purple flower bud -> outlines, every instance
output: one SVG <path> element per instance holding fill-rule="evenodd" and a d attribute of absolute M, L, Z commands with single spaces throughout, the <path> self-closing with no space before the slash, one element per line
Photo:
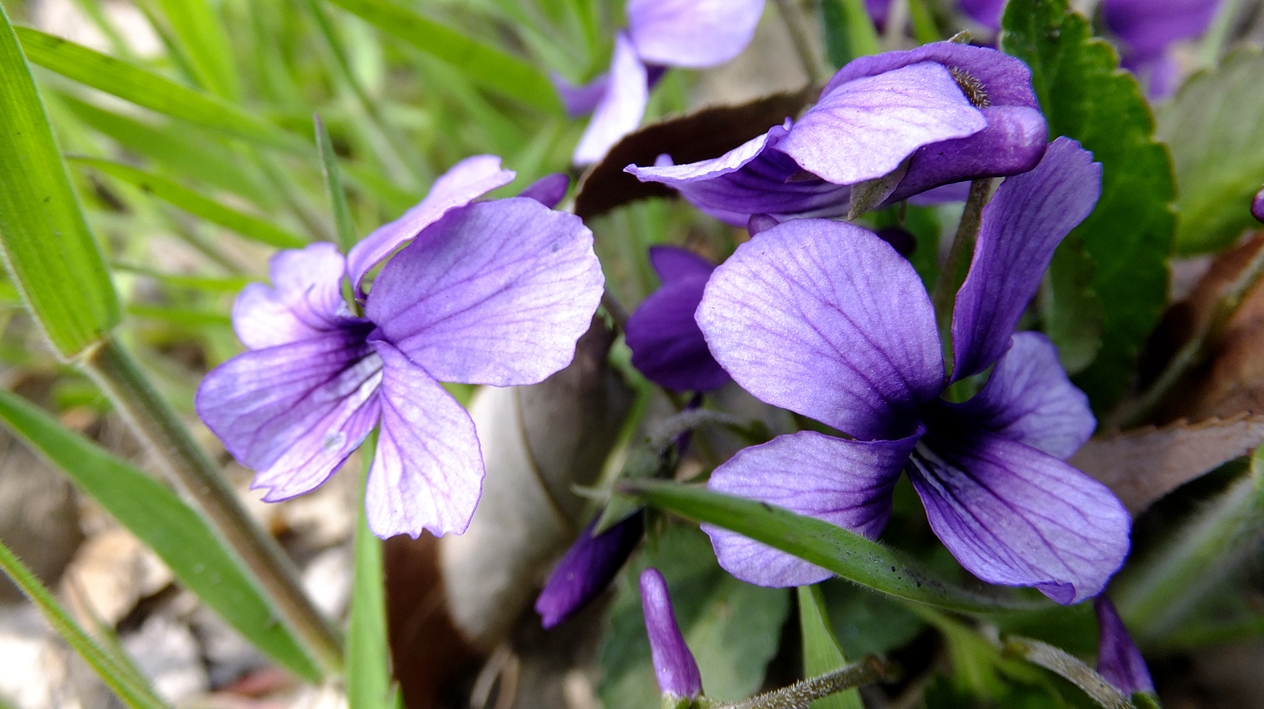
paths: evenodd
<path fill-rule="evenodd" d="M 551 573 L 535 604 L 535 610 L 541 616 L 543 628 L 549 629 L 566 620 L 582 608 L 609 584 L 642 537 L 644 528 L 643 513 L 639 512 L 598 535 L 592 535 L 597 519 L 585 528 Z"/>
<path fill-rule="evenodd" d="M 679 629 L 674 614 L 664 578 L 657 569 L 650 567 L 643 571 L 640 578 L 640 587 L 642 603 L 655 671 L 661 692 L 674 698 L 693 698 L 702 694 L 702 684 L 698 666 Z"/>
<path fill-rule="evenodd" d="M 1098 619 L 1100 630 L 1097 671 L 1105 679 L 1113 685 L 1129 694 L 1137 692 L 1154 693 L 1154 686 L 1142 655 L 1132 640 L 1113 603 L 1103 594 L 1094 599 L 1094 608 Z"/>
<path fill-rule="evenodd" d="M 1256 194 L 1252 202 L 1251 209 L 1252 215 L 1259 221 L 1264 222 L 1264 188 L 1262 188 L 1260 192 Z"/>

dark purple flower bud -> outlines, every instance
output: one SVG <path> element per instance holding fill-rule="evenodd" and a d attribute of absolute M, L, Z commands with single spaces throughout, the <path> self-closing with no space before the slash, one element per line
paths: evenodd
<path fill-rule="evenodd" d="M 581 609 L 598 594 L 607 587 L 643 536 L 644 512 L 639 512 L 593 537 L 597 519 L 589 524 L 558 563 L 546 582 L 535 604 L 535 611 L 541 616 L 543 628 L 551 628 L 566 620 Z"/>
<path fill-rule="evenodd" d="M 674 699 L 694 698 L 702 694 L 702 682 L 697 664 L 683 637 L 677 624 L 664 578 L 657 569 L 650 567 L 643 571 L 640 578 L 640 587 L 643 609 L 655 672 L 662 693 Z"/>
<path fill-rule="evenodd" d="M 1103 16 L 1107 26 L 1123 45 L 1122 66 L 1131 70 L 1141 78 L 1152 98 L 1165 98 L 1175 89 L 1176 68 L 1168 54 L 1168 49 L 1174 42 L 1199 36 L 1207 29 L 1219 4 L 1219 0 L 1106 0 L 1103 4 Z"/>
<path fill-rule="evenodd" d="M 1104 593 L 1093 600 L 1100 631 L 1097 672 L 1113 685 L 1128 694 L 1154 692 L 1154 686 L 1143 657 L 1131 638 L 1114 605 Z"/>
<path fill-rule="evenodd" d="M 701 257 L 681 248 L 658 246 L 650 248 L 650 260 L 662 280 L 662 286 L 643 301 L 627 322 L 625 330 L 627 343 L 632 352 L 632 364 L 651 381 L 674 391 L 708 391 L 720 388 L 729 381 L 729 376 L 712 356 L 694 317 L 708 280 L 715 266 Z"/>
<path fill-rule="evenodd" d="M 1260 189 L 1262 190 L 1254 196 L 1251 207 L 1251 214 L 1259 221 L 1264 222 L 1264 189 Z"/>

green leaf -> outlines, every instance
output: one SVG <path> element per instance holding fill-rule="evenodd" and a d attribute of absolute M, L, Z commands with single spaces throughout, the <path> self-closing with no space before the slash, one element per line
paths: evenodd
<path fill-rule="evenodd" d="M 816 585 L 798 587 L 797 592 L 800 626 L 803 644 L 804 677 L 820 676 L 846 665 L 846 659 L 833 634 L 820 589 Z M 864 709 L 858 690 L 853 688 L 811 703 L 811 709 Z"/>
<path fill-rule="evenodd" d="M 232 135 L 299 154 L 306 154 L 310 149 L 305 141 L 269 122 L 213 95 L 184 86 L 151 71 L 108 56 L 61 38 L 21 26 L 16 32 L 30 61 L 71 79 L 157 112 Z"/>
<path fill-rule="evenodd" d="M 827 608 L 832 631 L 845 655 L 854 659 L 870 654 L 885 654 L 910 642 L 926 626 L 921 619 L 909 611 L 901 601 L 882 594 L 877 594 L 843 579 L 832 579 L 818 584 Z"/>
<path fill-rule="evenodd" d="M 122 667 L 83 630 L 34 575 L 13 553 L 6 545 L 0 542 L 0 568 L 30 599 L 53 628 L 88 664 L 103 679 L 106 684 L 125 704 L 133 709 L 164 709 L 165 705 L 150 688 L 138 682 L 132 673 Z"/>
<path fill-rule="evenodd" d="M 554 114 L 562 112 L 560 102 L 552 85 L 544 74 L 526 62 L 491 46 L 483 44 L 449 27 L 427 18 L 391 0 L 329 0 L 334 4 L 362 18 L 384 32 L 403 40 L 451 65 L 479 84 L 544 112 Z"/>
<path fill-rule="evenodd" d="M 1219 250 L 1234 242 L 1243 230 L 1255 224 L 1249 212 L 1250 201 L 1264 181 L 1264 91 L 1259 91 L 1259 79 L 1264 73 L 1264 55 L 1259 48 L 1245 47 L 1231 54 L 1218 69 L 1200 73 L 1188 81 L 1176 96 L 1159 114 L 1158 135 L 1168 143 L 1179 187 L 1177 249 L 1183 255 Z"/>
<path fill-rule="evenodd" d="M 237 100 L 241 93 L 230 45 L 224 27 L 212 6 L 205 0 L 157 0 L 166 19 L 189 60 L 199 83 L 210 91 L 230 101 Z"/>
<path fill-rule="evenodd" d="M 697 660 L 707 698 L 728 701 L 743 699 L 761 688 L 768 661 L 776 654 L 789 605 L 787 589 L 762 588 L 743 583 L 724 572 L 715 561 L 706 535 L 696 528 L 677 525 L 670 527 L 661 538 L 647 542 L 645 549 L 623 575 L 611 614 L 610 629 L 604 638 L 598 661 L 604 672 L 598 692 L 605 709 L 657 709 L 662 704 L 652 664 L 637 585 L 640 572 L 649 565 L 659 569 L 667 580 L 675 614 L 687 643 Z"/>
<path fill-rule="evenodd" d="M 391 665 L 385 605 L 385 588 L 381 541 L 369 530 L 363 492 L 376 444 L 376 434 L 360 448 L 363 471 L 358 518 L 354 541 L 354 571 L 346 655 L 347 661 L 346 674 L 348 709 L 394 709 L 399 697 L 392 685 Z"/>
<path fill-rule="evenodd" d="M 1102 345 L 1096 359 L 1074 381 L 1089 395 L 1094 411 L 1105 411 L 1119 399 L 1129 380 L 1139 348 L 1158 321 L 1167 299 L 1168 261 L 1176 222 L 1170 204 L 1175 198 L 1170 159 L 1164 146 L 1155 140 L 1153 118 L 1134 76 L 1118 68 L 1118 55 L 1104 40 L 1092 37 L 1090 25 L 1084 17 L 1068 10 L 1066 0 L 1011 0 L 1003 17 L 1002 50 L 1025 61 L 1032 69 L 1033 85 L 1053 136 L 1066 135 L 1080 142 L 1103 166 L 1102 195 L 1093 213 L 1073 232 L 1094 264 L 1089 282 L 1102 307 Z"/>
<path fill-rule="evenodd" d="M 638 493 L 650 504 L 690 519 L 723 527 L 803 559 L 871 589 L 908 600 L 963 612 L 986 612 L 1005 608 L 1026 609 L 1034 604 L 966 590 L 935 577 L 917 563 L 897 551 L 830 523 L 763 503 L 678 484 L 653 481 L 626 482 L 625 492 Z"/>
<path fill-rule="evenodd" d="M 118 300 L 100 249 L 85 220 L 25 58 L 6 15 L 0 7 L 0 239 L 7 266 L 24 299 L 56 350 L 65 358 L 73 358 L 115 326 L 121 317 Z"/>
<path fill-rule="evenodd" d="M 72 161 L 95 169 L 124 181 L 194 215 L 237 232 L 248 239 L 279 248 L 300 248 L 309 243 L 305 239 L 278 227 L 266 220 L 229 208 L 190 189 L 167 177 L 135 168 L 125 164 L 108 160 L 76 156 L 70 156 Z"/>
<path fill-rule="evenodd" d="M 348 253 L 357 241 L 356 231 L 347 202 L 330 137 L 322 120 L 317 114 L 314 118 L 316 141 L 321 162 L 321 167 L 324 178 L 326 191 L 331 204 L 339 245 L 344 253 Z"/>
<path fill-rule="evenodd" d="M 820 5 L 821 19 L 824 32 L 827 53 L 830 63 L 835 67 L 840 67 L 855 58 L 879 53 L 880 49 L 879 36 L 863 0 L 824 0 Z"/>
<path fill-rule="evenodd" d="M 278 622 L 270 605 L 251 580 L 249 574 L 202 519 L 174 493 L 139 470 L 62 427 L 56 420 L 12 392 L 0 390 L 0 416 L 18 435 L 66 473 L 84 491 L 158 555 L 185 586 L 262 651 L 299 676 L 314 682 L 321 674 L 283 624 Z"/>
<path fill-rule="evenodd" d="M 1094 264 L 1075 235 L 1070 235 L 1055 252 L 1045 283 L 1045 296 L 1042 300 L 1044 331 L 1058 348 L 1059 357 L 1064 370 L 1073 375 L 1085 370 L 1094 360 L 1101 349 L 1103 321 L 1102 305 L 1091 285 Z"/>

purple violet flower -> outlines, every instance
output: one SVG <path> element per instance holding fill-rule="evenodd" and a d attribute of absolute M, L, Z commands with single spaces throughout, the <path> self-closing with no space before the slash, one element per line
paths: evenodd
<path fill-rule="evenodd" d="M 603 279 L 590 232 L 575 215 L 557 212 L 529 197 L 474 203 L 476 197 L 514 179 L 492 155 L 463 160 L 435 183 L 428 197 L 398 220 L 381 227 L 355 246 L 346 261 L 330 243 L 279 252 L 271 260 L 272 287 L 254 283 L 240 293 L 233 310 L 234 327 L 248 350 L 209 372 L 199 387 L 195 401 L 198 414 L 241 464 L 258 471 L 251 487 L 265 490 L 264 501 L 279 501 L 312 491 L 331 476 L 379 423 L 380 435 L 366 490 L 369 525 L 376 535 L 464 532 L 480 496 L 484 469 L 474 424 L 465 409 L 442 388 L 440 381 L 504 386 L 536 383 L 567 365 L 601 298 Z M 366 314 L 356 316 L 342 298 L 342 283 L 348 275 Z M 365 296 L 364 275 L 402 245 L 402 249 L 388 261 Z M 556 193 L 556 180 L 531 186 L 546 197 Z"/>
<path fill-rule="evenodd" d="M 541 616 L 543 628 L 549 629 L 566 620 L 589 603 L 594 597 L 608 586 L 642 538 L 644 530 L 644 513 L 640 511 L 597 535 L 593 535 L 598 519 L 594 519 L 583 531 L 558 563 L 550 575 L 534 606 L 535 611 Z"/>
<path fill-rule="evenodd" d="M 959 4 L 961 9 L 974 20 L 994 31 L 999 29 L 1005 0 L 960 0 Z M 885 31 L 885 26 L 888 18 L 891 0 L 866 0 L 866 7 L 869 14 L 879 31 Z"/>
<path fill-rule="evenodd" d="M 1255 196 L 1252 201 L 1251 208 L 1251 213 L 1255 219 L 1261 222 L 1264 222 L 1264 187 Z"/>
<path fill-rule="evenodd" d="M 616 35 L 610 73 L 600 75 L 584 86 L 571 86 L 555 75 L 553 80 L 568 114 L 576 116 L 592 111 L 594 115 L 574 152 L 573 161 L 577 166 L 596 163 L 623 137 L 637 128 L 645 112 L 649 91 L 668 67 L 705 68 L 720 65 L 737 56 L 750 42 L 763 10 L 764 0 L 629 0 L 626 7 L 628 28 Z"/>
<path fill-rule="evenodd" d="M 662 286 L 643 301 L 628 320 L 625 328 L 627 345 L 632 349 L 632 364 L 651 381 L 674 391 L 710 391 L 721 387 L 731 379 L 712 356 L 694 316 L 707 282 L 715 266 L 701 257 L 685 249 L 656 245 L 648 250 L 651 262 L 662 281 Z"/>
<path fill-rule="evenodd" d="M 883 178 L 894 178 L 881 203 L 890 204 L 940 186 L 983 177 L 1018 174 L 1034 168 L 1045 151 L 1047 127 L 1031 87 L 1031 73 L 1021 61 L 990 49 L 939 41 L 913 50 L 857 58 L 842 68 L 825 87 L 817 104 L 794 123 L 790 120 L 718 158 L 677 166 L 665 155 L 653 167 L 628 166 L 626 170 L 643 181 L 659 182 L 673 187 L 701 209 L 735 226 L 745 226 L 754 214 L 772 215 L 780 219 L 847 215 L 853 185 Z"/>
<path fill-rule="evenodd" d="M 674 703 L 683 700 L 696 698 L 702 694 L 701 676 L 695 659 L 684 640 L 675 617 L 665 580 L 657 569 L 649 567 L 642 572 L 639 582 L 643 609 L 655 672 L 662 694 Z"/>
<path fill-rule="evenodd" d="M 1134 693 L 1154 693 L 1155 689 L 1145 662 L 1139 650 L 1133 642 L 1114 605 L 1104 593 L 1094 599 L 1094 608 L 1100 627 L 1097 669 L 1098 674 L 1119 689 L 1130 695 Z"/>
<path fill-rule="evenodd" d="M 1152 98 L 1159 99 L 1167 97 L 1174 91 L 1177 78 L 1177 68 L 1167 48 L 1181 40 L 1197 37 L 1208 29 L 1220 0 L 1104 0 L 1103 15 L 1106 25 L 1123 45 L 1121 65 L 1138 75 Z"/>
<path fill-rule="evenodd" d="M 876 538 L 889 519 L 892 491 L 902 470 L 906 470 L 925 507 L 931 528 L 967 571 L 989 583 L 1035 587 L 1064 605 L 1097 595 L 1129 550 L 1130 515 L 1108 488 L 1065 463 L 1096 427 L 1085 396 L 1068 381 L 1052 344 L 1041 334 L 1013 332 L 1062 238 L 1091 212 L 1100 193 L 1101 166 L 1073 140 L 1058 138 L 1033 171 L 1006 179 L 985 209 L 970 271 L 958 292 L 951 326 L 954 370 L 947 378 L 932 303 L 910 264 L 876 235 L 850 224 L 818 219 L 787 221 L 744 244 L 712 275 L 696 317 L 714 356 L 744 389 L 766 402 L 815 419 L 853 437 L 844 439 L 805 430 L 745 449 L 713 472 L 710 489 L 776 504 Z M 830 572 L 729 531 L 706 525 L 721 565 L 740 579 L 766 586 L 804 585 L 830 577 Z M 949 384 L 992 367 L 990 380 L 974 398 L 958 405 L 940 398 Z"/>

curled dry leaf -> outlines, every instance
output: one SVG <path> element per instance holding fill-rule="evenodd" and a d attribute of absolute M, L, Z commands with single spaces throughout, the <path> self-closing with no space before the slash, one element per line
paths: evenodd
<path fill-rule="evenodd" d="M 1111 488 L 1135 517 L 1152 503 L 1179 486 L 1213 470 L 1225 463 L 1246 454 L 1264 442 L 1264 416 L 1244 414 L 1231 419 L 1213 419 L 1194 424 L 1179 422 L 1160 429 L 1149 427 L 1117 435 L 1094 438 L 1084 445 L 1069 462 Z"/>
<path fill-rule="evenodd" d="M 623 171 L 628 164 L 653 165 L 659 155 L 669 154 L 678 165 L 717 157 L 768 130 L 788 117 L 794 117 L 818 95 L 819 87 L 808 86 L 798 91 L 775 94 L 739 105 L 707 108 L 690 114 L 656 123 L 626 136 L 613 147 L 604 158 L 584 175 L 575 198 L 574 213 L 585 219 L 595 217 L 617 207 L 640 199 L 675 196 L 675 191 L 656 183 L 643 183 Z"/>

